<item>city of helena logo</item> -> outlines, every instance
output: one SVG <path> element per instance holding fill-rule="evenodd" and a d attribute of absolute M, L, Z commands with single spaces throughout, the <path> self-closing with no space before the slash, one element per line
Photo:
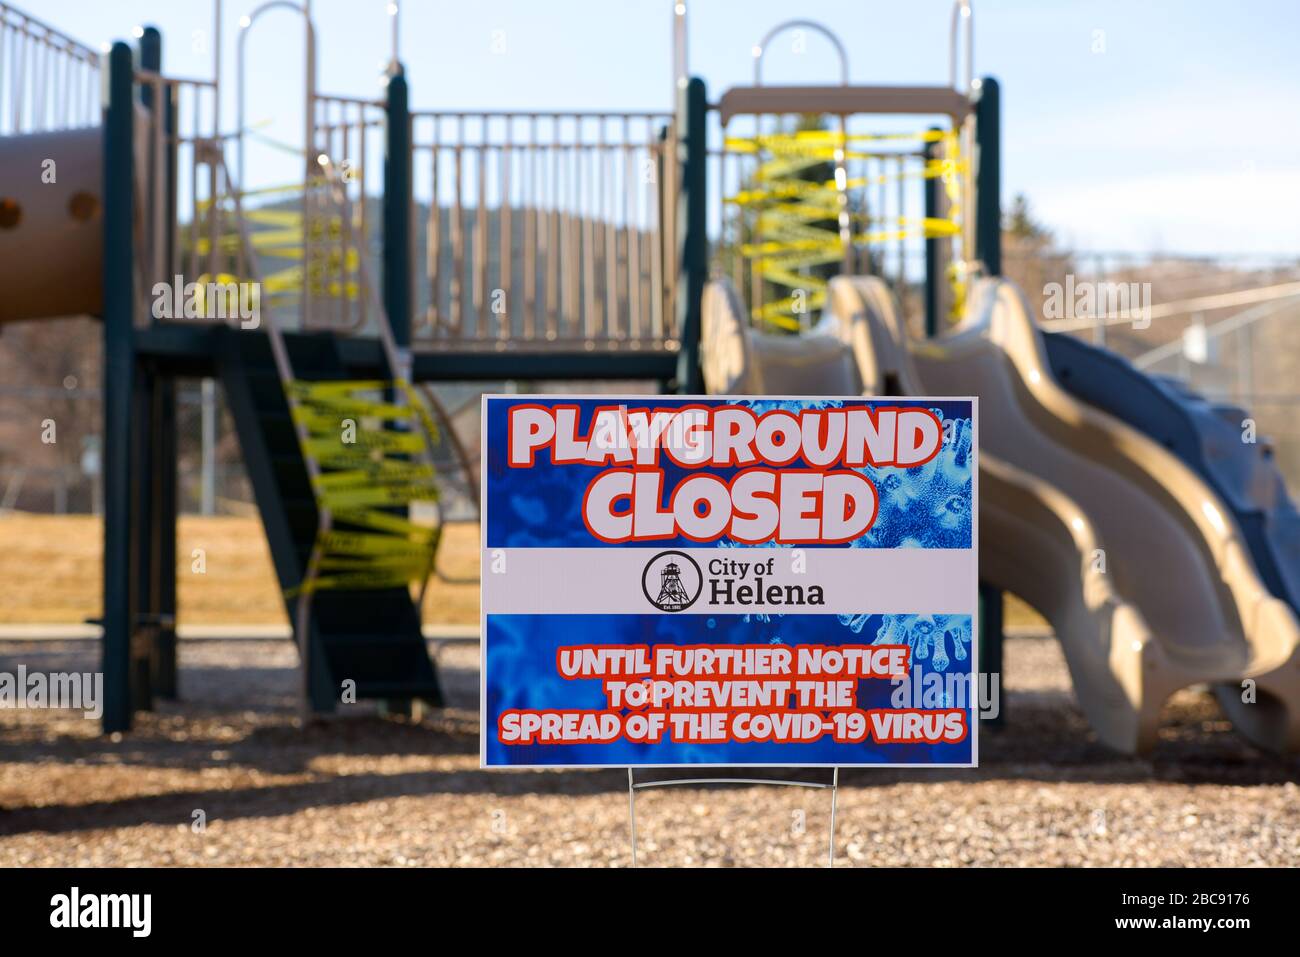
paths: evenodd
<path fill-rule="evenodd" d="M 702 590 L 703 576 L 699 565 L 688 555 L 680 551 L 666 551 L 653 556 L 643 570 L 642 585 L 645 596 L 652 605 L 666 612 L 680 612 L 690 607 L 698 598 Z"/>

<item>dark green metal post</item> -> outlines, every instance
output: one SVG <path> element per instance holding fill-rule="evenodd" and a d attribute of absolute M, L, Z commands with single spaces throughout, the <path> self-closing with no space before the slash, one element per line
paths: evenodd
<path fill-rule="evenodd" d="M 140 608 L 144 622 L 152 635 L 151 680 L 146 688 L 169 700 L 177 697 L 176 610 L 177 457 L 175 377 L 159 368 L 137 368 L 137 390 L 142 428 L 140 439 L 143 447 L 140 464 L 143 480 L 135 483 L 140 490 L 139 510 L 142 538 L 139 554 Z M 150 170 L 150 178 L 164 176 L 164 222 L 175 222 L 176 146 L 170 142 L 177 121 L 173 87 L 164 88 L 165 102 L 154 103 L 154 89 L 147 85 L 142 88 L 143 106 L 161 115 L 166 144 L 162 170 Z M 162 71 L 162 37 L 154 26 L 145 27 L 139 42 L 139 62 L 143 69 L 156 72 Z M 174 262 L 170 246 L 165 253 L 167 263 Z"/>
<path fill-rule="evenodd" d="M 153 677 L 157 649 L 156 572 L 153 562 L 156 552 L 156 515 L 151 496 L 157 444 L 153 400 L 157 374 L 152 367 L 136 362 L 132 374 L 131 410 L 133 428 L 129 467 L 131 498 L 129 547 L 131 578 L 131 592 L 129 597 L 131 640 L 131 705 L 133 711 L 151 710 L 153 705 Z"/>
<path fill-rule="evenodd" d="M 385 142 L 382 246 L 383 250 L 382 284 L 385 308 L 397 347 L 404 352 L 410 348 L 413 328 L 413 288 L 414 250 L 411 211 L 413 207 L 412 130 L 409 106 L 409 89 L 402 64 L 394 62 L 387 79 L 385 106 Z M 408 699 L 387 699 L 381 704 L 386 713 L 413 716 L 416 712 L 415 701 Z M 390 370 L 392 376 L 412 377 L 413 369 Z M 336 704 L 331 700 L 328 706 L 331 711 Z M 394 393 L 389 401 L 400 398 Z M 338 690 L 332 689 L 331 698 Z"/>
<path fill-rule="evenodd" d="M 140 35 L 138 46 L 138 61 L 141 69 L 157 73 L 161 72 L 162 55 L 161 50 L 161 35 L 156 27 L 149 26 L 143 28 Z M 153 92 L 153 88 L 146 84 L 141 88 L 141 100 L 143 105 L 151 109 L 155 106 Z"/>
<path fill-rule="evenodd" d="M 938 334 L 939 322 L 941 280 L 939 263 L 940 239 L 932 236 L 924 241 L 925 272 L 924 277 L 924 328 L 926 337 L 932 337 Z M 927 219 L 938 218 L 942 180 L 937 177 L 927 177 L 924 181 L 924 214 Z M 939 142 L 926 143 L 924 151 L 927 164 L 939 158 Z M 936 133 L 941 132 L 938 127 L 931 127 L 930 131 Z"/>
<path fill-rule="evenodd" d="M 157 454 L 161 464 L 155 502 L 160 515 L 156 563 L 160 576 L 160 591 L 158 606 L 161 622 L 158 652 L 157 693 L 168 700 L 178 697 L 177 664 L 177 566 L 179 442 L 177 428 L 177 377 L 169 374 L 157 391 L 159 442 Z M 178 145 L 171 140 L 178 129 L 178 87 L 168 87 L 164 129 L 168 144 L 165 154 L 166 168 L 165 211 L 164 222 L 177 223 Z M 168 229 L 165 254 L 168 265 L 177 261 L 173 232 Z"/>
<path fill-rule="evenodd" d="M 134 363 L 132 382 L 132 421 L 136 427 L 132 436 L 130 467 L 132 501 L 131 505 L 130 540 L 132 591 L 129 599 L 132 642 L 131 704 L 133 710 L 149 710 L 152 706 L 152 675 L 157 649 L 157 570 L 153 564 L 156 553 L 157 516 L 152 500 L 152 478 L 156 469 L 156 431 L 153 412 L 157 372 L 152 366 Z M 138 44 L 137 61 L 142 69 L 158 71 L 161 65 L 160 37 L 156 30 L 143 30 Z M 160 109 L 152 89 L 145 85 L 141 90 L 142 104 L 152 112 Z M 160 174 L 151 151 L 144 160 L 146 181 L 152 181 Z M 147 220 L 152 218 L 147 208 L 143 213 Z"/>
<path fill-rule="evenodd" d="M 1000 171 L 1000 92 L 996 78 L 984 77 L 976 94 L 975 162 L 976 166 L 976 257 L 984 264 L 984 274 L 990 276 L 1002 276 L 1002 243 Z"/>
<path fill-rule="evenodd" d="M 975 96 L 976 128 L 975 132 L 976 240 L 975 256 L 983 264 L 984 276 L 1002 276 L 1002 230 L 1000 172 L 1000 92 L 996 78 L 984 77 Z M 1003 592 L 981 582 L 979 591 L 981 624 L 980 633 L 980 669 L 988 674 L 1001 674 L 1003 665 L 1004 625 L 1003 620 Z M 1006 709 L 1002 706 L 997 717 L 990 722 L 995 726 L 1003 723 Z"/>
<path fill-rule="evenodd" d="M 399 64 L 388 78 L 386 98 L 386 124 L 383 213 L 383 290 L 385 307 L 398 347 L 407 348 L 411 344 L 413 309 L 412 285 L 413 253 L 411 212 L 413 193 L 411 130 L 408 84 Z"/>
<path fill-rule="evenodd" d="M 708 108 L 705 84 L 702 79 L 693 76 L 679 92 L 677 111 L 677 138 L 681 188 L 678 198 L 678 272 L 676 292 L 676 312 L 680 341 L 677 380 L 678 393 L 701 394 L 704 390 L 701 362 L 702 301 L 708 266 L 706 173 L 707 169 L 706 121 Z"/>
<path fill-rule="evenodd" d="M 103 481 L 104 485 L 103 630 L 102 668 L 104 675 L 103 727 L 106 732 L 127 731 L 132 723 L 131 519 L 132 386 L 135 362 L 133 336 L 134 287 L 133 236 L 133 58 L 129 45 L 116 41 L 107 55 L 103 70 L 103 262 L 102 266 L 104 357 Z"/>
<path fill-rule="evenodd" d="M 153 669 L 153 691 L 163 699 L 174 700 L 178 697 L 176 617 L 177 613 L 176 586 L 178 449 L 177 444 L 175 377 L 159 374 L 154 383 L 150 420 L 155 467 L 150 477 L 153 537 L 150 564 L 153 575 L 152 605 L 156 628 Z"/>

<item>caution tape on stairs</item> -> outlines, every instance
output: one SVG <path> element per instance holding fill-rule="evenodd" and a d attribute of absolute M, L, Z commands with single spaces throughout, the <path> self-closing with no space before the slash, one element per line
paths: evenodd
<path fill-rule="evenodd" d="M 408 382 L 380 380 L 315 381 L 292 380 L 286 386 L 295 423 L 306 433 L 300 439 L 304 454 L 314 459 L 321 469 L 312 484 L 318 507 L 331 513 L 332 528 L 317 535 L 313 556 L 314 568 L 292 594 L 328 590 L 376 589 L 424 582 L 432 572 L 441 528 L 416 523 L 399 512 L 416 502 L 437 502 L 436 469 L 418 458 L 427 456 L 438 432 L 417 391 Z"/>

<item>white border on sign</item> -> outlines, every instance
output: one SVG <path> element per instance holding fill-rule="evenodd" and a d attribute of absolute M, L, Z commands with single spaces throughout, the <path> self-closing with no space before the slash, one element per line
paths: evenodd
<path fill-rule="evenodd" d="M 700 768 L 820 768 L 940 769 L 979 767 L 979 683 L 980 671 L 979 652 L 982 623 L 979 614 L 979 396 L 872 396 L 702 395 L 653 394 L 631 395 L 616 393 L 593 394 L 569 393 L 486 393 L 481 396 L 480 420 L 480 701 L 479 766 L 481 770 L 546 770 L 631 768 L 642 769 Z M 759 401 L 786 401 L 903 402 L 915 404 L 929 402 L 968 402 L 972 407 L 972 529 L 971 550 L 975 559 L 975 573 L 971 582 L 970 602 L 972 626 L 970 709 L 973 717 L 968 733 L 971 741 L 971 761 L 966 763 L 786 762 L 719 762 L 629 763 L 625 761 L 597 764 L 489 764 L 486 759 L 487 725 L 486 704 L 486 669 L 487 635 L 483 590 L 488 575 L 486 535 L 488 522 L 486 490 L 487 482 L 487 405 L 493 399 L 546 402 L 623 399 L 651 402 L 674 401 L 746 402 Z"/>

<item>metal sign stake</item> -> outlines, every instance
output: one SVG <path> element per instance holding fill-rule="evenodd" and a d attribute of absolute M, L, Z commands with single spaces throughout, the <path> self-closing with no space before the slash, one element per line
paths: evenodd
<path fill-rule="evenodd" d="M 831 791 L 831 809 L 829 826 L 827 867 L 834 868 L 835 836 L 839 767 L 835 766 L 833 771 L 831 783 L 792 780 L 751 778 L 706 778 L 676 779 L 636 783 L 634 777 L 634 768 L 628 767 L 628 789 L 631 859 L 633 868 L 638 867 L 636 827 L 635 798 L 637 790 L 657 787 L 693 785 L 738 784 L 784 786 Z"/>

